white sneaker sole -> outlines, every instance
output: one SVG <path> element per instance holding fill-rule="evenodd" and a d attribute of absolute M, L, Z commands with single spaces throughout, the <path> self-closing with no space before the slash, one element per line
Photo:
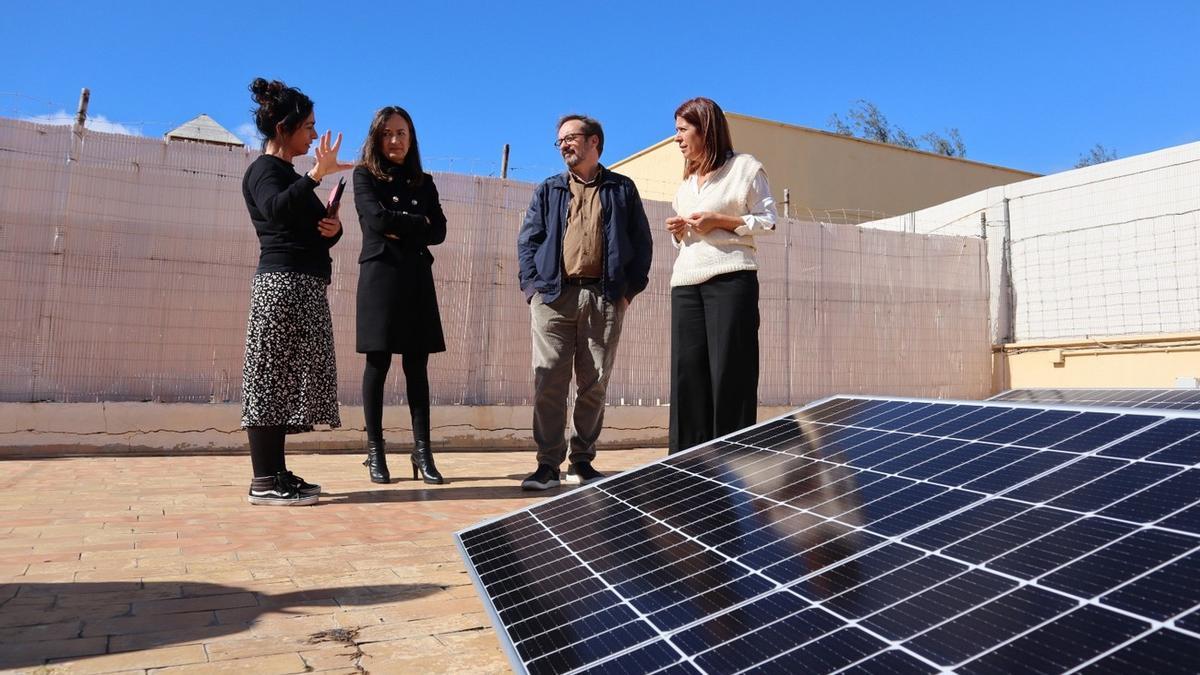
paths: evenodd
<path fill-rule="evenodd" d="M 283 498 L 266 496 L 258 497 L 252 495 L 248 497 L 250 504 L 257 505 L 280 506 L 305 506 L 317 503 L 319 498 L 317 495 L 303 496 L 296 498 Z"/>

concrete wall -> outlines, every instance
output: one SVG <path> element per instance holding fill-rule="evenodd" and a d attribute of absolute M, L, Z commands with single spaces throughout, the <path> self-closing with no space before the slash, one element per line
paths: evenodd
<path fill-rule="evenodd" d="M 789 190 L 792 216 L 822 222 L 860 222 L 913 211 L 992 186 L 1028 179 L 1036 174 L 874 142 L 732 113 L 727 113 L 736 150 L 752 154 L 764 163 L 776 200 L 782 203 L 785 187 Z M 670 202 L 680 181 L 684 161 L 672 139 L 667 139 L 641 152 L 612 164 L 612 168 L 633 178 L 644 197 Z"/>

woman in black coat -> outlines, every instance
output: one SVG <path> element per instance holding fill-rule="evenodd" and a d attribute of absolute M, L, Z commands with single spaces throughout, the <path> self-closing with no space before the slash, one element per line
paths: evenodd
<path fill-rule="evenodd" d="M 422 171 L 416 134 L 409 114 L 403 108 L 388 106 L 377 111 L 363 146 L 360 162 L 353 174 L 355 201 L 363 236 L 357 297 L 357 352 L 366 354 L 363 387 L 368 457 L 364 462 L 374 483 L 391 482 L 382 430 L 383 389 L 393 354 L 401 354 L 415 445 L 410 457 L 414 480 L 420 472 L 426 483 L 439 484 L 444 482 L 434 463 L 430 445 L 430 399 L 427 369 L 429 354 L 446 351 L 431 268 L 433 260 L 428 247 L 445 241 L 446 221 L 432 177 Z"/>

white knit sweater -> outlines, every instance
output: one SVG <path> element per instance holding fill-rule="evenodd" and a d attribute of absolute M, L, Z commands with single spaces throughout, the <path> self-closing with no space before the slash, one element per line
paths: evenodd
<path fill-rule="evenodd" d="M 671 282 L 671 287 L 700 284 L 718 275 L 733 272 L 758 269 L 755 252 L 755 231 L 740 226 L 736 232 L 718 228 L 702 235 L 688 229 L 677 244 L 679 252 L 674 264 Z M 752 213 L 750 193 L 756 177 L 762 170 L 762 164 L 749 154 L 735 154 L 705 182 L 698 192 L 689 178 L 681 184 L 673 201 L 673 206 L 677 214 L 684 217 L 697 212 L 708 211 L 743 218 Z"/>

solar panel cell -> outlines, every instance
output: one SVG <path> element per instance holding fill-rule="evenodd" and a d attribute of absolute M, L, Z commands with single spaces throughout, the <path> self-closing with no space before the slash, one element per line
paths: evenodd
<path fill-rule="evenodd" d="M 1200 672 L 1200 639 L 1173 630 L 1161 629 L 1086 666 L 1079 672 L 1085 675 L 1100 675 L 1104 674 L 1123 675 L 1134 673 L 1143 673 L 1159 675 L 1182 675 Z"/>
<path fill-rule="evenodd" d="M 1128 464 L 1122 461 L 1092 457 L 1087 457 L 1067 465 L 1045 476 L 1005 493 L 1006 497 L 1037 503 L 1044 503 L 1110 473 L 1126 467 Z"/>
<path fill-rule="evenodd" d="M 1030 456 L 1032 451 L 1018 448 L 1007 447 L 997 449 L 956 466 L 932 477 L 928 480 L 944 485 L 957 487 L 981 478 Z"/>
<path fill-rule="evenodd" d="M 1182 612 L 1200 604 L 1200 554 L 1192 553 L 1182 558 L 1114 590 L 1101 598 L 1102 603 L 1161 621 L 1166 621 Z"/>
<path fill-rule="evenodd" d="M 859 619 L 884 609 L 943 581 L 966 571 L 966 566 L 937 556 L 927 556 L 884 575 L 868 580 L 859 586 L 835 596 L 824 598 L 823 606 L 844 618 Z"/>
<path fill-rule="evenodd" d="M 1161 421 L 1161 418 L 1144 415 L 1119 415 L 1090 429 L 1084 429 L 1081 433 L 1065 439 L 1059 443 L 1046 446 L 1055 449 L 1079 453 L 1090 452 L 1125 437 L 1134 432 Z"/>
<path fill-rule="evenodd" d="M 887 647 L 887 644 L 857 628 L 849 627 L 804 645 L 791 652 L 785 652 L 771 660 L 757 666 L 747 672 L 757 675 L 777 674 L 782 675 L 793 675 L 796 671 L 796 664 L 803 664 L 814 672 L 833 672 L 858 661 Z"/>
<path fill-rule="evenodd" d="M 957 615 L 989 602 L 1017 586 L 1017 582 L 997 575 L 977 570 L 970 570 L 862 620 L 862 625 L 889 640 L 904 641 Z"/>
<path fill-rule="evenodd" d="M 1032 437 L 1071 418 L 1080 415 L 1076 412 L 1056 410 L 1035 410 L 1017 409 L 1012 411 L 1015 418 L 1019 411 L 1019 423 L 1016 422 L 980 438 L 979 440 L 1000 444 L 1015 443 L 1023 439 Z"/>
<path fill-rule="evenodd" d="M 907 653 L 897 649 L 891 649 L 875 655 L 857 664 L 839 672 L 843 675 L 876 675 L 880 673 L 899 675 L 927 675 L 939 672 L 937 668 Z"/>
<path fill-rule="evenodd" d="M 1039 582 L 1051 588 L 1057 588 L 1082 598 L 1093 598 L 1110 590 L 1144 572 L 1196 548 L 1200 543 L 1195 537 L 1158 530 L 1142 530 L 1115 542 L 1047 576 Z"/>
<path fill-rule="evenodd" d="M 1099 513 L 1104 516 L 1142 523 L 1151 523 L 1200 500 L 1200 470 L 1190 469 L 1141 491 L 1135 493 L 1119 501 Z"/>
<path fill-rule="evenodd" d="M 1028 505 L 1005 499 L 996 499 L 987 501 L 961 513 L 918 531 L 904 538 L 907 543 L 930 550 L 937 550 L 971 536 L 1002 521 L 1017 515 L 1029 509 Z"/>
<path fill-rule="evenodd" d="M 905 645 L 939 665 L 950 667 L 968 660 L 1055 617 L 1071 608 L 1074 603 L 1041 589 L 1025 586 L 971 610 L 907 641 Z"/>
<path fill-rule="evenodd" d="M 1134 530 L 1135 526 L 1100 518 L 1085 518 L 1035 540 L 987 563 L 988 568 L 1026 579 L 1034 579 L 1114 541 Z"/>
<path fill-rule="evenodd" d="M 673 666 L 692 668 L 681 672 L 698 673 L 701 672 L 681 662 L 681 655 L 665 641 L 656 641 L 613 659 L 587 668 L 580 672 L 589 675 L 647 675 L 660 672 L 664 669 Z"/>
<path fill-rule="evenodd" d="M 1027 456 L 1002 468 L 982 476 L 963 485 L 964 489 L 988 493 L 999 493 L 1055 467 L 1076 459 L 1074 455 L 1048 450 L 1044 450 Z"/>
<path fill-rule="evenodd" d="M 1064 672 L 1080 665 L 1145 631 L 1150 624 L 1091 605 L 1086 605 L 973 661 L 962 665 L 959 670 L 964 673 L 1031 672 Z"/>
<path fill-rule="evenodd" d="M 733 673 L 762 663 L 774 655 L 787 652 L 837 630 L 844 625 L 840 619 L 821 609 L 814 608 L 804 610 L 723 643 L 714 649 L 699 653 L 694 659 L 695 663 L 707 672 L 718 673 Z M 801 662 L 789 659 L 792 664 Z"/>
<path fill-rule="evenodd" d="M 1171 463 L 1190 466 L 1200 463 L 1200 434 L 1195 434 L 1182 439 L 1177 442 L 1149 455 L 1147 459 L 1154 461 Z"/>
<path fill-rule="evenodd" d="M 807 578 L 802 582 L 792 587 L 792 591 L 814 602 L 820 601 L 847 591 L 889 573 L 922 557 L 923 553 L 915 548 L 899 544 L 888 544 L 872 550 Z"/>
<path fill-rule="evenodd" d="M 1200 420 L 1185 418 L 1170 419 L 1143 432 L 1120 441 L 1100 451 L 1099 455 L 1131 459 L 1139 459 L 1159 451 L 1171 445 L 1200 432 Z"/>
<path fill-rule="evenodd" d="M 1001 522 L 943 550 L 948 556 L 971 563 L 980 564 L 1000 556 L 1030 540 L 1044 535 L 1060 528 L 1075 520 L 1076 516 L 1068 512 L 1049 508 L 1034 508 L 1012 518 Z"/>
<path fill-rule="evenodd" d="M 1050 502 L 1051 506 L 1083 512 L 1091 512 L 1099 510 L 1128 496 L 1163 480 L 1181 471 L 1176 467 L 1143 463 L 1138 463 L 1123 467 L 1092 482 L 1066 493 Z"/>

